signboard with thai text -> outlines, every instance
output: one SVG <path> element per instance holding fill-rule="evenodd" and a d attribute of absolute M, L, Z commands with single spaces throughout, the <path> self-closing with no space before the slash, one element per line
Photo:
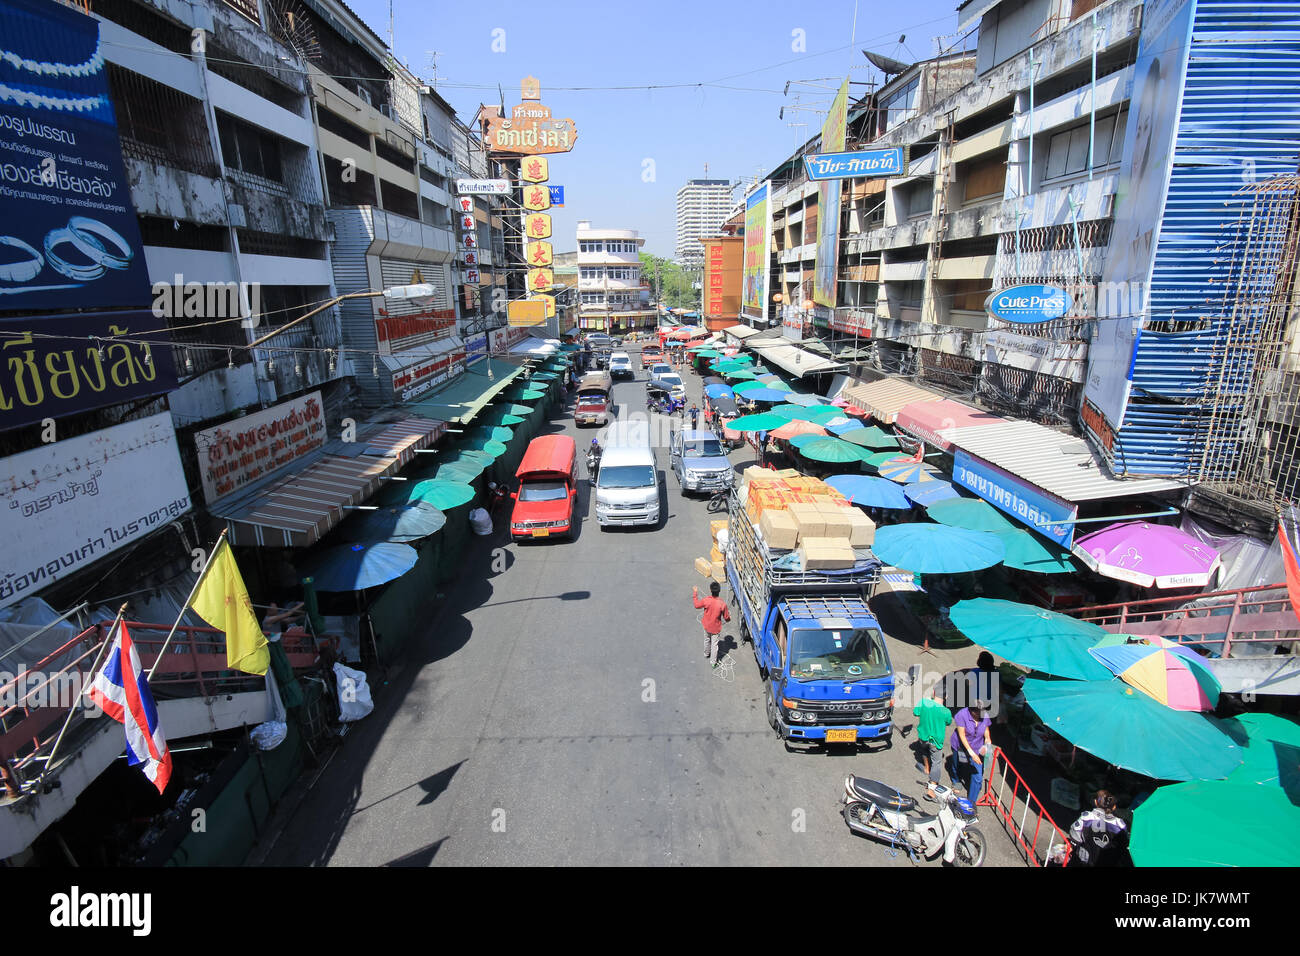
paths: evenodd
<path fill-rule="evenodd" d="M 1067 549 L 1072 546 L 1077 507 L 958 448 L 954 455 L 953 482 L 966 488 L 995 507 Z"/>
<path fill-rule="evenodd" d="M 806 155 L 803 160 L 809 180 L 818 181 L 852 178 L 867 178 L 897 176 L 904 176 L 906 165 L 906 147 L 893 147 L 877 149 Z"/>
<path fill-rule="evenodd" d="M 511 183 L 505 179 L 474 180 L 470 179 L 457 179 L 456 183 L 457 193 L 462 196 L 483 195 L 509 195 L 511 191 Z"/>
<path fill-rule="evenodd" d="M 298 458 L 322 447 L 326 440 L 326 430 L 321 393 L 317 391 L 269 408 L 196 433 L 194 437 L 205 499 L 209 504 L 233 493 L 291 463 Z"/>
<path fill-rule="evenodd" d="M 540 90 L 535 79 L 527 77 L 523 83 L 523 102 L 512 108 L 507 116 L 495 115 L 488 116 L 488 127 L 484 139 L 489 152 L 528 156 L 569 152 L 576 143 L 576 127 L 572 119 L 554 117 L 549 109 L 539 101 Z"/>

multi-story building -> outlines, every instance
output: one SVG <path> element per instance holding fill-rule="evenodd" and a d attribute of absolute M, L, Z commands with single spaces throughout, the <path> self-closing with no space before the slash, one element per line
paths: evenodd
<path fill-rule="evenodd" d="M 636 230 L 592 229 L 589 221 L 583 220 L 577 224 L 578 312 L 578 327 L 615 333 L 644 328 L 652 328 L 656 323 L 656 312 L 651 306 L 649 285 L 642 280 L 639 252 L 645 241 Z"/>
<path fill-rule="evenodd" d="M 720 225 L 728 219 L 733 210 L 732 189 L 730 181 L 715 179 L 694 179 L 689 181 L 678 190 L 676 200 L 676 240 L 675 253 L 677 261 L 686 266 L 698 268 L 701 260 L 701 249 L 698 240 L 715 235 Z"/>

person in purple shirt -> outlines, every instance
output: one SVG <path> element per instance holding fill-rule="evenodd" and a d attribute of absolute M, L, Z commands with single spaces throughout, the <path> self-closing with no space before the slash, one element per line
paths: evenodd
<path fill-rule="evenodd" d="M 954 787 L 965 787 L 968 799 L 974 802 L 981 795 L 984 756 L 992 751 L 990 732 L 991 720 L 985 702 L 973 702 L 970 706 L 960 709 L 954 717 L 954 731 L 950 739 L 951 753 L 948 764 L 949 775 Z"/>

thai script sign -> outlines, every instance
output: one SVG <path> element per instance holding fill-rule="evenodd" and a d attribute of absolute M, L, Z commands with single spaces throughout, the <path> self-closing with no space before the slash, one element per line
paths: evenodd
<path fill-rule="evenodd" d="M 955 453 L 953 474 L 954 482 L 966 488 L 997 508 L 1067 549 L 1072 545 L 1077 508 L 994 466 L 972 456 L 959 448 Z"/>
<path fill-rule="evenodd" d="M 848 178 L 873 178 L 904 175 L 906 163 L 906 147 L 894 147 L 878 149 L 818 154 L 810 154 L 804 157 L 805 168 L 809 179 L 815 181 L 832 180 Z"/>
<path fill-rule="evenodd" d="M 205 499 L 209 503 L 240 490 L 252 482 L 272 473 L 325 444 L 326 430 L 320 392 L 317 391 L 259 412 L 195 433 L 195 441 Z"/>
<path fill-rule="evenodd" d="M 508 116 L 496 115 L 489 117 L 485 141 L 489 152 L 518 154 L 526 156 L 570 152 L 576 142 L 576 127 L 571 119 L 553 117 L 550 109 L 540 103 L 538 82 L 531 77 L 523 81 L 522 102 L 514 107 Z"/>
<path fill-rule="evenodd" d="M 456 186 L 458 195 L 466 196 L 479 195 L 508 195 L 511 191 L 511 184 L 508 180 L 502 179 L 477 180 L 471 179 L 457 179 Z"/>
<path fill-rule="evenodd" d="M 191 503 L 169 412 L 154 415 L 7 457 L 0 466 L 0 535 L 5 544 L 0 561 L 0 607 L 4 607 L 73 574 L 85 566 L 132 543 L 190 510 Z"/>
<path fill-rule="evenodd" d="M 406 401 L 423 393 L 463 371 L 466 364 L 466 354 L 462 349 L 436 359 L 403 369 L 393 375 L 394 392 L 400 391 L 401 400 Z"/>

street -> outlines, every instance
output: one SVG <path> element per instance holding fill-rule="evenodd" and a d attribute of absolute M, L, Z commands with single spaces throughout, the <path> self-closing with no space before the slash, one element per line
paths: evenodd
<path fill-rule="evenodd" d="M 283 827 L 253 857 L 271 865 L 909 865 L 906 855 L 850 834 L 838 811 L 844 776 L 850 771 L 884 781 L 920 798 L 911 751 L 896 729 L 892 750 L 788 753 L 766 723 L 758 672 L 749 645 L 739 647 L 735 610 L 722 647 L 735 663 L 713 671 L 704 659 L 700 613 L 691 606 L 691 587 L 709 584 L 691 565 L 711 546 L 705 497 L 681 497 L 665 448 L 657 448 L 667 520 L 658 528 L 600 531 L 589 511 L 590 488 L 583 482 L 578 511 L 584 518 L 575 542 L 506 544 L 503 531 L 470 543 L 461 580 L 450 587 L 427 631 L 410 639 L 404 665 L 387 686 L 374 673 L 376 711 L 351 728 L 337 753 L 300 801 L 292 791 L 276 822 Z M 946 670 L 973 664 L 977 648 L 920 659 L 915 645 L 889 640 L 896 672 L 918 662 Z M 985 866 L 1020 864 L 996 819 L 980 813 L 990 852 Z M 644 410 L 644 371 L 614 387 L 620 414 Z M 557 411 L 547 431 L 574 435 L 581 453 L 598 430 L 575 428 L 568 412 Z M 699 401 L 700 379 L 684 373 L 692 400 Z M 898 708 L 898 725 L 911 727 L 910 708 Z M 746 448 L 732 454 L 733 464 L 749 465 Z"/>

